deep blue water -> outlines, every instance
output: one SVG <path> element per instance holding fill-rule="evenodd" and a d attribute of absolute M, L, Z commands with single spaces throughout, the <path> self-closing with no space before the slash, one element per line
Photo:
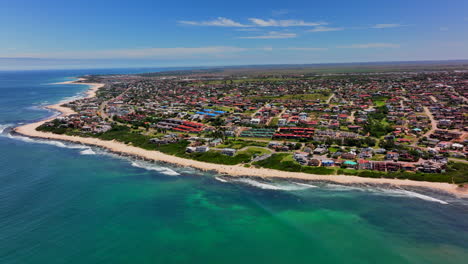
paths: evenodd
<path fill-rule="evenodd" d="M 250 179 L 232 180 L 192 169 L 125 159 L 95 148 L 53 141 L 36 140 L 10 135 L 7 128 L 53 115 L 40 107 L 86 91 L 86 85 L 52 85 L 83 74 L 126 73 L 153 71 L 149 69 L 121 69 L 113 70 L 44 71 L 0 72 L 0 157 L 0 263 L 441 263 L 465 263 L 468 258 L 468 201 L 430 191 L 414 190 L 408 191 L 365 187 L 359 188 L 312 182 L 310 186 L 299 185 L 292 182 L 264 182 Z"/>

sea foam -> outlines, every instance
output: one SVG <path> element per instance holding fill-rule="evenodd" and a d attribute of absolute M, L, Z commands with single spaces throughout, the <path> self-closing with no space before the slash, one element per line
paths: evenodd
<path fill-rule="evenodd" d="M 435 202 L 442 204 L 448 204 L 448 202 L 439 199 L 423 194 L 412 191 L 401 189 L 387 189 L 377 188 L 372 191 L 375 193 L 379 193 L 383 195 L 398 197 L 404 197 L 421 199 L 426 201 Z"/>
<path fill-rule="evenodd" d="M 365 187 L 355 186 L 350 186 L 335 184 L 327 184 L 323 187 L 326 189 L 330 189 L 334 191 L 357 191 L 368 192 L 377 195 L 396 197 L 400 197 L 413 198 L 421 199 L 426 201 L 435 202 L 442 204 L 448 204 L 448 202 L 432 197 L 427 195 L 412 191 L 396 188 L 382 188 L 374 186 Z"/>
<path fill-rule="evenodd" d="M 131 165 L 135 167 L 136 167 L 152 171 L 156 171 L 162 174 L 172 176 L 176 176 L 180 175 L 179 173 L 169 168 L 156 165 L 157 164 L 152 164 L 145 162 L 136 161 L 132 161 Z"/>
<path fill-rule="evenodd" d="M 8 137 L 12 139 L 19 140 L 24 142 L 31 143 L 44 144 L 51 145 L 62 148 L 77 149 L 89 149 L 89 147 L 84 145 L 74 144 L 67 144 L 60 141 L 49 140 L 35 139 L 33 138 L 16 135 L 8 134 Z"/>
<path fill-rule="evenodd" d="M 230 179 L 228 180 L 224 178 L 219 178 L 217 177 L 219 181 L 225 180 L 223 181 L 228 182 L 236 182 L 245 184 L 262 189 L 268 190 L 272 190 L 293 191 L 304 190 L 317 187 L 313 185 L 300 183 L 290 182 L 284 182 L 280 183 L 274 182 L 267 182 L 257 181 L 253 179 L 244 178 L 234 179 Z"/>
<path fill-rule="evenodd" d="M 85 150 L 80 151 L 80 154 L 85 155 L 94 155 L 97 153 L 90 148 L 87 149 L 83 149 Z"/>
<path fill-rule="evenodd" d="M 11 124 L 0 124 L 0 134 L 4 134 L 2 133 L 8 128 L 14 126 Z"/>

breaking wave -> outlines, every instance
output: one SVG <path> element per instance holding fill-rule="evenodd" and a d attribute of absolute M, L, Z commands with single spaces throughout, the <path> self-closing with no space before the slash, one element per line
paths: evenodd
<path fill-rule="evenodd" d="M 314 188 L 318 187 L 314 185 L 300 183 L 290 182 L 283 182 L 279 183 L 275 182 L 267 182 L 257 181 L 253 179 L 244 178 L 234 179 L 230 179 L 228 180 L 224 178 L 216 177 L 217 180 L 223 182 L 236 182 L 256 187 L 261 189 L 272 190 L 294 191 L 310 189 L 310 188 Z"/>
<path fill-rule="evenodd" d="M 147 162 L 132 161 L 131 165 L 135 167 L 136 167 L 152 171 L 156 171 L 162 174 L 172 176 L 176 176 L 180 175 L 179 173 L 169 168 L 165 167 L 159 166 L 155 164 L 145 163 Z"/>
<path fill-rule="evenodd" d="M 448 202 L 439 199 L 423 194 L 412 191 L 401 189 L 385 189 L 377 188 L 372 192 L 378 192 L 383 195 L 385 195 L 397 197 L 404 197 L 421 199 L 426 201 L 435 202 L 442 204 L 448 204 Z"/>
<path fill-rule="evenodd" d="M 80 154 L 85 155 L 96 155 L 96 152 L 94 151 L 90 148 L 86 149 L 85 149 L 81 151 L 80 150 Z"/>
<path fill-rule="evenodd" d="M 81 93 L 78 94 L 73 96 L 63 98 L 63 99 L 58 102 L 58 104 L 61 104 L 77 100 L 82 99 L 85 97 L 85 94 Z"/>
<path fill-rule="evenodd" d="M 35 139 L 33 138 L 16 135 L 8 134 L 8 137 L 12 139 L 18 140 L 29 143 L 45 144 L 63 148 L 76 149 L 90 149 L 90 147 L 84 145 L 74 144 L 69 144 L 59 141 L 49 140 Z"/>
<path fill-rule="evenodd" d="M 367 192 L 371 193 L 375 195 L 381 195 L 385 196 L 398 197 L 415 198 L 427 201 L 440 203 L 441 204 L 448 204 L 448 202 L 427 195 L 412 191 L 402 189 L 388 188 L 381 188 L 373 186 L 365 187 L 348 186 L 344 185 L 334 184 L 327 184 L 323 187 L 326 189 L 330 189 L 334 191 L 358 191 Z"/>
<path fill-rule="evenodd" d="M 215 179 L 221 182 L 225 183 L 230 182 L 225 179 L 220 177 L 219 177 L 215 177 Z"/>
<path fill-rule="evenodd" d="M 237 178 L 239 179 L 221 177 L 217 176 L 215 179 L 224 183 L 239 183 L 244 184 L 262 189 L 271 190 L 294 191 L 316 188 L 333 191 L 350 191 L 367 192 L 376 195 L 419 199 L 431 202 L 434 202 L 442 204 L 448 204 L 448 202 L 425 194 L 422 194 L 418 192 L 401 189 L 381 188 L 373 186 L 351 186 L 326 183 L 328 184 L 322 184 L 314 185 L 305 183 L 291 182 L 271 182 L 259 181 L 247 178 Z"/>
<path fill-rule="evenodd" d="M 14 126 L 11 124 L 0 124 L 0 134 L 4 134 L 2 133 L 8 128 Z"/>
<path fill-rule="evenodd" d="M 335 191 L 363 191 L 366 189 L 363 187 L 350 186 L 346 185 L 334 184 L 328 183 L 323 186 L 323 188 Z"/>

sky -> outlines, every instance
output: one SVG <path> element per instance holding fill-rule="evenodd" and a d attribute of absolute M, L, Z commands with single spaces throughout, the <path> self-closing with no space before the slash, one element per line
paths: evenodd
<path fill-rule="evenodd" d="M 0 0 L 0 70 L 70 68 L 155 67 L 212 66 L 277 64 L 302 64 L 360 62 L 440 60 L 468 60 L 468 0 L 394 0 L 380 1 L 360 0 L 294 1 L 257 0 L 217 1 L 212 0 L 182 1 L 178 0 L 164 1 L 142 0 L 122 1 L 89 0 L 75 1 L 51 0 Z"/>

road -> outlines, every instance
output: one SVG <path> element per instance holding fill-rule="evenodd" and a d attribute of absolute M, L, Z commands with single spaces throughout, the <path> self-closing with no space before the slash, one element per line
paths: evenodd
<path fill-rule="evenodd" d="M 468 160 L 466 160 L 455 158 L 448 158 L 449 161 L 457 162 L 461 163 L 468 164 Z"/>
<path fill-rule="evenodd" d="M 422 137 L 429 137 L 430 134 L 434 133 L 437 128 L 437 122 L 434 118 L 434 117 L 430 111 L 428 107 L 423 107 L 425 113 L 429 118 L 431 122 L 431 129 L 425 133 Z"/>

